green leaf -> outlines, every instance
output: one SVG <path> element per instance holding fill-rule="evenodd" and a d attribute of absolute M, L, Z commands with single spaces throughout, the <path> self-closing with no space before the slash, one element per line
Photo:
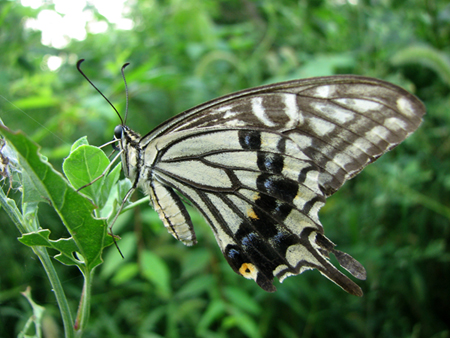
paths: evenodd
<path fill-rule="evenodd" d="M 189 252 L 189 254 L 185 256 L 184 260 L 182 262 L 182 272 L 181 276 L 186 279 L 187 278 L 197 275 L 206 271 L 211 263 L 211 256 L 210 251 L 204 248 L 197 248 L 197 250 L 193 250 Z"/>
<path fill-rule="evenodd" d="M 138 264 L 133 262 L 134 263 L 129 263 L 125 264 L 122 266 L 120 268 L 117 272 L 112 279 L 112 284 L 117 285 L 123 284 L 129 281 L 137 276 L 139 272 L 139 268 Z"/>
<path fill-rule="evenodd" d="M 393 55 L 390 60 L 394 65 L 399 66 L 414 63 L 421 64 L 426 67 L 428 67 L 436 72 L 447 85 L 450 86 L 450 59 L 447 54 L 440 51 L 434 48 L 427 46 L 410 46 L 400 50 Z"/>
<path fill-rule="evenodd" d="M 14 133 L 7 128 L 0 125 L 0 131 L 18 153 L 20 163 L 22 167 L 22 174 L 28 177 L 27 184 L 32 185 L 31 193 L 26 198 L 24 186 L 24 202 L 36 202 L 45 201 L 51 204 L 57 213 L 71 235 L 76 245 L 76 251 L 83 256 L 85 266 L 90 270 L 102 262 L 101 255 L 104 246 L 112 243 L 110 238 L 105 242 L 107 228 L 105 222 L 92 217 L 94 207 L 91 202 L 74 190 L 68 183 L 61 174 L 54 170 L 50 164 L 46 162 L 38 152 L 38 146 L 30 140 L 21 132 Z M 57 250 L 59 245 L 54 245 Z"/>
<path fill-rule="evenodd" d="M 69 181 L 76 190 L 83 186 L 92 182 L 96 179 L 101 176 L 109 164 L 109 160 L 103 151 L 96 147 L 88 145 L 81 145 L 73 151 L 70 154 L 65 160 L 63 164 L 63 170 Z M 100 205 L 98 198 L 99 194 L 98 193 L 101 189 L 104 177 L 94 183 L 82 189 L 82 193 L 92 199 L 96 205 Z"/>
<path fill-rule="evenodd" d="M 197 332 L 198 336 L 204 336 L 204 334 L 207 330 L 216 320 L 220 320 L 225 314 L 226 307 L 222 299 L 217 299 L 219 300 L 214 300 L 209 303 L 207 308 L 197 325 Z"/>
<path fill-rule="evenodd" d="M 176 297 L 179 299 L 183 299 L 198 296 L 202 294 L 207 292 L 216 281 L 212 275 L 198 275 L 197 277 L 192 279 L 185 283 L 181 289 L 177 292 Z"/>
<path fill-rule="evenodd" d="M 232 287 L 226 287 L 224 291 L 227 298 L 236 306 L 245 311 L 254 315 L 257 315 L 261 313 L 261 308 L 257 302 L 247 293 L 238 288 Z"/>
<path fill-rule="evenodd" d="M 84 136 L 80 138 L 72 144 L 70 152 L 71 153 L 80 146 L 83 145 L 89 145 L 89 143 L 87 139 L 87 136 Z"/>
<path fill-rule="evenodd" d="M 164 261 L 159 257 L 151 252 L 147 250 L 142 253 L 140 261 L 140 265 L 143 276 L 148 280 L 154 284 L 160 294 L 161 298 L 168 299 L 172 292 L 171 290 L 170 273 L 169 269 Z"/>
<path fill-rule="evenodd" d="M 137 240 L 135 232 L 128 232 L 130 233 L 125 233 L 123 237 L 122 236 L 119 244 L 118 244 L 123 255 L 125 259 L 121 259 L 119 254 L 116 248 L 107 251 L 104 256 L 104 263 L 101 267 L 100 277 L 106 280 L 106 279 L 110 278 L 113 274 L 117 274 L 122 267 L 130 258 L 135 256 L 137 245 Z"/>
<path fill-rule="evenodd" d="M 110 163 L 109 159 L 99 148 L 85 144 L 88 139 L 82 138 L 77 141 L 78 147 L 72 147 L 73 150 L 63 163 L 63 170 L 72 185 L 77 189 L 98 179 L 98 180 L 94 183 L 82 189 L 81 192 L 93 200 L 96 205 L 103 209 L 99 213 L 100 217 L 107 217 L 113 211 L 110 205 L 106 206 L 108 199 L 120 199 L 112 189 L 120 178 L 121 164 L 117 164 L 106 176 L 99 179 L 98 178 L 104 173 Z"/>
<path fill-rule="evenodd" d="M 42 333 L 42 328 L 41 330 L 42 325 L 43 317 L 45 310 L 45 308 L 35 303 L 32 298 L 31 293 L 31 288 L 28 286 L 27 288 L 22 294 L 28 301 L 32 308 L 32 312 L 33 314 L 28 321 L 23 330 L 19 335 L 19 337 L 30 337 L 26 335 L 26 334 L 31 323 L 34 323 L 34 328 L 36 333 L 36 337 L 40 337 Z"/>
<path fill-rule="evenodd" d="M 40 202 L 51 203 L 50 197 L 46 188 L 38 178 L 37 180 L 35 175 L 32 170 L 26 170 L 26 169 L 21 171 L 23 192 L 22 203 L 36 203 Z M 43 156 L 37 159 L 42 162 L 46 162 L 46 160 Z M 42 174 L 46 175 L 45 170 Z M 20 161 L 20 164 L 23 165 L 22 161 Z"/>
<path fill-rule="evenodd" d="M 121 163 L 118 163 L 109 173 L 103 180 L 101 189 L 98 198 L 98 202 L 102 209 L 101 209 L 100 213 L 101 217 L 107 217 L 114 211 L 107 202 L 112 199 L 122 203 L 122 199 L 126 194 L 120 195 L 118 193 L 117 184 L 119 180 L 122 167 Z M 127 178 L 125 181 L 129 182 L 131 188 L 131 183 Z"/>
<path fill-rule="evenodd" d="M 262 336 L 259 332 L 258 326 L 254 319 L 242 312 L 237 310 L 238 309 L 233 309 L 234 314 L 224 319 L 222 323 L 223 327 L 227 328 L 238 327 L 243 333 L 249 337 L 254 338 L 258 338 Z"/>
<path fill-rule="evenodd" d="M 12 199 L 7 197 L 4 192 L 3 189 L 0 189 L 0 203 L 2 207 L 7 214 L 21 233 L 27 232 L 28 230 L 25 226 L 25 224 L 23 216 L 21 212 L 17 206 L 15 200 Z"/>
<path fill-rule="evenodd" d="M 30 203 L 23 203 L 22 207 L 23 219 L 26 224 L 27 224 L 28 228 L 33 230 L 36 231 L 39 229 L 37 218 L 38 210 L 38 204 L 37 202 L 34 202 Z"/>
<path fill-rule="evenodd" d="M 75 242 L 72 238 L 55 240 L 50 240 L 49 237 L 51 232 L 47 229 L 43 229 L 32 233 L 25 234 L 18 239 L 21 243 L 31 247 L 36 246 L 45 246 L 57 250 L 61 253 L 54 257 L 64 264 L 69 265 L 76 265 L 81 267 L 84 263 L 77 260 L 73 257 L 73 252 L 77 251 L 78 248 Z"/>
<path fill-rule="evenodd" d="M 59 102 L 60 101 L 56 98 L 52 97 L 40 96 L 29 96 L 25 98 L 17 100 L 13 102 L 14 106 L 15 106 L 21 109 L 38 108 L 44 108 L 56 106 Z"/>

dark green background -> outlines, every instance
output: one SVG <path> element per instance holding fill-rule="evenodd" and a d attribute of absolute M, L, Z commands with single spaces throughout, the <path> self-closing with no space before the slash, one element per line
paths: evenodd
<path fill-rule="evenodd" d="M 125 108 L 125 95 L 119 67 L 129 61 L 127 72 L 130 101 L 128 126 L 144 134 L 163 121 L 187 108 L 232 91 L 288 79 L 347 73 L 377 77 L 398 84 L 417 95 L 425 103 L 428 112 L 420 129 L 400 146 L 366 169 L 328 200 L 320 215 L 327 237 L 366 266 L 368 279 L 358 283 L 366 294 L 361 298 L 349 295 L 314 271 L 276 283 L 278 290 L 275 294 L 265 293 L 254 283 L 235 274 L 222 256 L 208 227 L 197 213 L 192 214 L 200 244 L 192 248 L 185 247 L 169 236 L 151 207 L 141 207 L 123 217 L 114 230 L 124 239 L 119 243 L 126 257 L 123 261 L 114 247 L 107 249 L 105 263 L 98 268 L 94 282 L 91 317 L 86 337 L 450 337 L 450 257 L 448 248 L 450 235 L 450 6 L 446 0 L 426 1 L 343 1 L 231 0 L 227 1 L 195 0 L 153 1 L 135 0 L 128 15 L 135 23 L 133 30 L 116 30 L 113 24 L 104 34 L 89 34 L 84 41 L 73 41 L 64 49 L 53 49 L 40 43 L 40 32 L 23 29 L 24 17 L 36 17 L 42 8 L 35 10 L 23 7 L 15 1 L 0 1 L 0 117 L 12 130 L 21 129 L 43 147 L 42 151 L 59 171 L 72 142 L 86 134 L 92 144 L 101 145 L 112 138 L 114 126 L 119 123 L 116 114 L 76 71 L 74 62 L 85 57 L 84 71 L 122 113 Z M 20 293 L 30 284 L 35 302 L 46 307 L 45 329 L 61 325 L 58 309 L 45 274 L 31 250 L 15 240 L 20 235 L 4 214 L 0 212 L 0 337 L 15 337 L 31 313 L 30 307 Z M 83 280 L 77 269 L 55 263 L 75 312 Z M 58 218 L 48 206 L 40 205 L 41 226 L 52 229 L 52 236 L 67 236 Z M 44 62 L 49 55 L 61 56 L 64 61 L 59 71 L 51 72 Z M 61 332 L 46 337 L 60 337 Z M 99 20 L 102 16 L 92 9 Z"/>

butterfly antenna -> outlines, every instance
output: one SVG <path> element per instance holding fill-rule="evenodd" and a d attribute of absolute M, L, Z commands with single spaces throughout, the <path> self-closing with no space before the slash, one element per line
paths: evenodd
<path fill-rule="evenodd" d="M 99 94 L 107 101 L 117 114 L 120 120 L 122 125 L 124 125 L 124 122 L 122 118 L 117 110 L 107 97 L 96 87 L 93 83 L 84 73 L 81 69 L 81 63 L 85 61 L 85 59 L 80 59 L 77 63 L 77 69 L 84 78 L 92 85 L 94 89 L 96 89 Z"/>
<path fill-rule="evenodd" d="M 126 102 L 125 117 L 124 122 L 126 123 L 127 118 L 128 114 L 128 109 L 129 95 L 128 88 L 126 80 L 124 73 L 125 68 L 131 63 L 126 63 L 122 66 L 121 71 L 122 75 L 125 86 L 126 98 Z"/>

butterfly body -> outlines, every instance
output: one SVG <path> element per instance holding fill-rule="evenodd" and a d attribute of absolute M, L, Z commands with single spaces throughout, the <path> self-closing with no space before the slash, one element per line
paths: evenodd
<path fill-rule="evenodd" d="M 194 228 L 180 195 L 188 199 L 203 215 L 212 229 L 218 244 L 233 270 L 244 277 L 255 280 L 260 287 L 269 292 L 275 291 L 272 278 L 277 277 L 280 281 L 309 269 L 317 269 L 325 276 L 350 293 L 361 296 L 361 288 L 329 263 L 329 254 L 333 253 L 342 267 L 358 279 L 365 279 L 365 271 L 361 264 L 349 255 L 334 249 L 335 244 L 326 238 L 318 214 L 326 199 L 367 165 L 402 141 L 418 127 L 425 109 L 419 100 L 402 89 L 383 81 L 355 76 L 335 76 L 293 81 L 249 89 L 207 102 L 174 117 L 143 137 L 124 125 L 116 126 L 115 137 L 119 142 L 124 172 L 133 184 L 132 190 L 140 188 L 147 194 L 165 226 L 173 236 L 187 245 L 197 244 Z"/>

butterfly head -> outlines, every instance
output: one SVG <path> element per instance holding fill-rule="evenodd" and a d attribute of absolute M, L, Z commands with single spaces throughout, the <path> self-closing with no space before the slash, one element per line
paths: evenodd
<path fill-rule="evenodd" d="M 137 133 L 132 130 L 128 127 L 124 125 L 120 124 L 115 127 L 114 132 L 114 138 L 117 142 L 116 150 L 120 151 L 121 153 L 122 166 L 124 171 L 125 176 L 129 178 L 132 182 L 136 177 L 136 170 L 140 156 L 140 147 L 139 143 L 141 136 Z"/>
<path fill-rule="evenodd" d="M 121 125 L 117 125 L 114 130 L 114 135 L 115 139 L 120 140 L 122 138 L 124 127 Z"/>

